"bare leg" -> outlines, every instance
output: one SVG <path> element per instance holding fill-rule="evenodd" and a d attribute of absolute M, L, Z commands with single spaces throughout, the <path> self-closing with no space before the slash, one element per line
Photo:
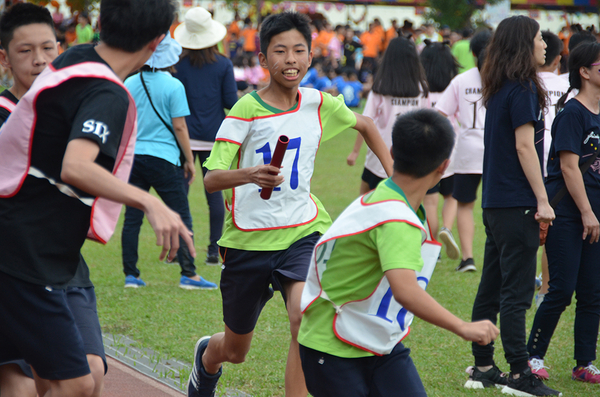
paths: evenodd
<path fill-rule="evenodd" d="M 538 293 L 542 295 L 547 293 L 549 288 L 549 279 L 548 260 L 545 247 L 544 245 L 542 256 L 541 266 L 542 274 L 542 285 Z"/>
<path fill-rule="evenodd" d="M 88 354 L 87 357 L 88 362 L 91 372 L 92 377 L 94 381 L 94 388 L 92 396 L 95 397 L 100 397 L 102 393 L 104 384 L 104 376 L 105 370 L 104 363 L 101 357 L 93 354 Z"/>
<path fill-rule="evenodd" d="M 244 362 L 252 341 L 253 332 L 241 335 L 235 333 L 225 326 L 225 332 L 215 334 L 211 337 L 202 357 L 202 363 L 207 374 L 216 374 L 224 362 L 228 362 L 236 364 Z"/>
<path fill-rule="evenodd" d="M 360 191 L 360 195 L 362 195 L 366 193 L 372 189 L 369 188 L 369 184 L 366 182 L 361 180 Z"/>
<path fill-rule="evenodd" d="M 25 375 L 21 369 L 17 364 L 8 364 L 0 366 L 0 393 L 2 397 L 36 397 L 37 393 L 34 380 Z"/>
<path fill-rule="evenodd" d="M 452 195 L 444 196 L 444 202 L 442 210 L 442 220 L 443 226 L 450 230 L 452 230 L 453 225 L 455 220 L 457 216 L 457 200 L 452 197 Z"/>
<path fill-rule="evenodd" d="M 467 203 L 458 202 L 457 209 L 457 226 L 460 242 L 462 253 L 462 259 L 465 260 L 473 257 L 473 242 L 475 230 L 473 211 L 475 202 Z"/>
<path fill-rule="evenodd" d="M 427 216 L 432 236 L 437 236 L 439 227 L 438 212 L 439 195 L 436 191 L 436 193 L 428 194 L 425 197 L 423 203 Z"/>
<path fill-rule="evenodd" d="M 290 325 L 291 338 L 289 351 L 287 360 L 285 376 L 285 397 L 306 397 L 308 393 L 302 368 L 299 352 L 299 345 L 297 339 L 302 316 L 300 305 L 301 297 L 305 282 L 291 281 L 284 285 L 284 290 L 287 300 L 287 308 Z"/>
<path fill-rule="evenodd" d="M 33 368 L 32 368 L 34 375 L 36 387 L 40 396 L 47 397 L 91 397 L 95 387 L 93 378 L 91 374 L 76 378 L 64 380 L 47 380 L 39 377 Z M 47 390 L 43 393 L 42 395 L 42 390 Z"/>

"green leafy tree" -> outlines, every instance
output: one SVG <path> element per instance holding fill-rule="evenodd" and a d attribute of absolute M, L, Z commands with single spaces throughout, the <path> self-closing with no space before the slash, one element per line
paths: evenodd
<path fill-rule="evenodd" d="M 441 25 L 447 25 L 453 30 L 459 30 L 463 28 L 471 26 L 471 18 L 474 12 L 479 8 L 480 8 L 483 2 L 475 0 L 429 0 L 428 3 L 430 10 L 426 15 L 427 19 L 432 20 Z M 492 5 L 499 3 L 504 0 L 487 0 L 485 3 Z"/>

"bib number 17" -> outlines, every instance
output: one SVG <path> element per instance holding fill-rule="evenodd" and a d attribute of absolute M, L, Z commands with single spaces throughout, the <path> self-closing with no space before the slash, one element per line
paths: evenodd
<path fill-rule="evenodd" d="M 290 180 L 290 186 L 292 190 L 297 189 L 299 181 L 298 172 L 298 165 L 300 152 L 301 140 L 301 137 L 290 139 L 286 150 L 296 150 L 292 168 Z M 267 165 L 271 163 L 272 153 L 269 142 L 268 141 L 265 145 L 255 151 L 258 154 L 262 154 L 263 158 L 264 164 Z M 276 187 L 273 191 L 279 191 L 282 189 L 280 187 Z"/>

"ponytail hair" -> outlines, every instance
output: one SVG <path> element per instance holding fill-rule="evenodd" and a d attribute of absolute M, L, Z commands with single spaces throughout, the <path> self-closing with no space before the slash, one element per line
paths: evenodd
<path fill-rule="evenodd" d="M 561 97 L 557 103 L 557 110 L 564 108 L 566 100 L 570 92 L 574 89 L 580 90 L 582 87 L 582 80 L 580 70 L 582 67 L 589 68 L 595 63 L 597 62 L 600 57 L 600 43 L 596 42 L 584 42 L 575 47 L 570 53 L 568 62 L 569 76 L 569 82 L 570 86 L 567 92 Z"/>

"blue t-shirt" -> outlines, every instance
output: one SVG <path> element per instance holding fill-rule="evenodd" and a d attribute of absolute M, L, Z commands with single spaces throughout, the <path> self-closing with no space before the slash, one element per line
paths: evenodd
<path fill-rule="evenodd" d="M 550 150 L 548 164 L 548 174 L 546 185 L 550 201 L 565 184 L 560 165 L 559 151 L 570 151 L 580 156 L 580 165 L 586 161 L 597 150 L 600 143 L 600 116 L 589 111 L 585 106 L 575 99 L 567 102 L 564 109 L 558 113 L 552 127 L 551 133 L 553 138 Z M 593 210 L 595 214 L 600 214 L 600 159 L 596 159 L 587 171 L 583 177 L 587 195 Z M 556 215 L 580 218 L 581 214 L 568 191 L 555 209 Z"/>
<path fill-rule="evenodd" d="M 537 90 L 533 83 L 521 83 L 517 81 L 507 81 L 499 91 L 491 97 L 487 105 L 484 133 L 484 156 L 482 182 L 482 208 L 537 207 L 537 200 L 521 166 L 516 149 L 516 141 L 515 130 L 521 126 L 533 122 L 535 134 L 534 140 L 538 159 L 541 167 L 543 157 L 544 137 L 544 120 L 543 113 L 538 103 Z"/>
<path fill-rule="evenodd" d="M 135 151 L 135 155 L 149 155 L 163 159 L 175 165 L 180 165 L 180 151 L 175 136 L 160 120 L 153 109 L 141 82 L 139 73 L 132 76 L 125 81 L 125 85 L 130 92 L 136 103 L 138 115 L 138 130 Z M 155 108 L 166 123 L 172 128 L 172 118 L 188 116 L 190 113 L 183 84 L 166 72 L 142 72 L 145 83 Z"/>
<path fill-rule="evenodd" d="M 324 76 L 322 77 L 316 79 L 318 80 L 314 83 L 313 88 L 314 88 L 321 91 L 322 90 L 326 88 L 331 87 L 331 81 L 328 77 Z"/>
<path fill-rule="evenodd" d="M 345 82 L 344 78 L 341 76 L 337 76 L 331 80 L 332 86 L 333 86 L 337 88 L 342 84 L 346 83 Z M 339 89 L 338 90 L 339 92 Z"/>
<path fill-rule="evenodd" d="M 358 81 L 347 81 L 349 82 L 344 82 L 338 86 L 338 91 L 343 95 L 345 103 L 348 107 L 357 107 L 360 102 L 360 92 L 362 92 L 363 88 L 362 84 Z"/>
<path fill-rule="evenodd" d="M 309 85 L 314 86 L 318 77 L 318 73 L 316 69 L 313 67 L 308 70 L 306 74 L 302 80 L 300 84 L 300 87 L 304 87 L 309 86 Z"/>

